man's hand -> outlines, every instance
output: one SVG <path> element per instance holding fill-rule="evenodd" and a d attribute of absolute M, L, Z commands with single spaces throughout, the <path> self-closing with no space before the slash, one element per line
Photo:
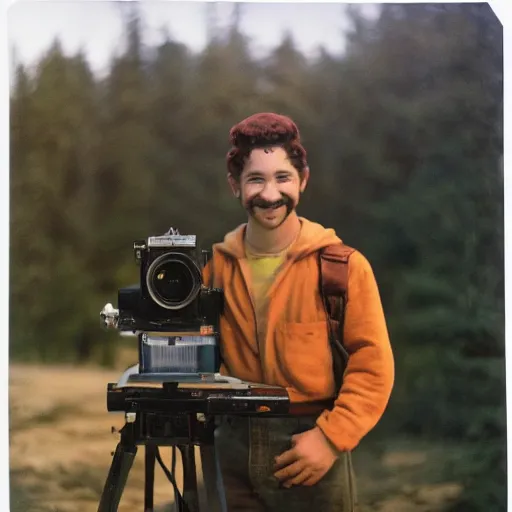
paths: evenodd
<path fill-rule="evenodd" d="M 292 448 L 278 456 L 275 460 L 277 472 L 273 475 L 283 483 L 284 487 L 288 488 L 294 485 L 298 485 L 311 486 L 318 482 L 330 469 L 338 457 L 338 454 L 318 427 L 315 427 L 308 431 L 292 436 Z"/>

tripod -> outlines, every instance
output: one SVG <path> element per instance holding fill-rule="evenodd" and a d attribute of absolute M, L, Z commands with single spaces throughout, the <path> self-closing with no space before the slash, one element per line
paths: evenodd
<path fill-rule="evenodd" d="M 217 472 L 214 445 L 215 416 L 229 414 L 245 414 L 262 416 L 301 414 L 301 408 L 290 407 L 289 395 L 284 388 L 261 384 L 247 383 L 237 379 L 196 376 L 175 376 L 172 381 L 163 380 L 161 375 L 155 374 L 138 378 L 138 374 L 129 368 L 117 385 L 110 382 L 107 387 L 107 409 L 111 412 L 125 412 L 126 423 L 120 432 L 121 438 L 117 446 L 100 501 L 98 512 L 117 512 L 123 491 L 140 444 L 145 446 L 145 512 L 153 512 L 154 478 L 155 461 L 158 461 L 174 488 L 179 512 L 199 512 L 199 500 L 195 459 L 195 446 L 199 446 L 203 473 L 203 479 L 208 502 L 208 512 L 220 512 L 224 510 L 217 487 Z M 179 492 L 172 472 L 168 471 L 159 454 L 158 446 L 171 446 L 174 454 L 177 447 L 182 454 L 183 470 L 183 498 Z M 126 386 L 130 379 L 133 385 Z"/>
<path fill-rule="evenodd" d="M 126 414 L 126 423 L 120 432 L 121 438 L 116 448 L 97 512 L 117 512 L 120 501 L 139 446 L 145 445 L 145 477 L 144 512 L 153 512 L 154 502 L 154 476 L 155 462 L 158 461 L 174 488 L 177 499 L 178 510 L 185 512 L 199 512 L 199 500 L 194 445 L 199 444 L 205 488 L 208 501 L 208 509 L 212 512 L 221 512 L 222 508 L 215 480 L 216 471 L 213 439 L 214 419 L 195 414 L 171 415 L 165 416 L 144 412 Z M 183 496 L 181 497 L 173 474 L 165 467 L 158 450 L 158 446 L 171 446 L 180 450 L 183 464 Z"/>

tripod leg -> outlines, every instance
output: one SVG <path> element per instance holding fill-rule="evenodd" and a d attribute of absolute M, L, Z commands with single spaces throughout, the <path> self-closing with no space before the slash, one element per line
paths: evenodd
<path fill-rule="evenodd" d="M 98 512 L 117 512 L 118 508 L 125 485 L 138 448 L 134 445 L 126 445 L 118 443 L 109 472 L 107 479 L 105 483 L 98 510 Z"/>
<path fill-rule="evenodd" d="M 148 443 L 145 447 L 145 499 L 144 512 L 153 512 L 154 502 L 154 480 L 155 468 L 156 450 L 156 446 Z"/>
<path fill-rule="evenodd" d="M 205 486 L 208 508 L 208 512 L 223 512 L 227 510 L 227 507 L 221 497 L 221 491 L 219 488 L 217 476 L 219 471 L 217 466 L 215 454 L 215 449 L 213 445 L 200 445 L 200 452 L 204 486 Z"/>
<path fill-rule="evenodd" d="M 195 459 L 194 446 L 192 445 L 180 445 L 179 448 L 182 456 L 183 472 L 183 498 L 188 507 L 188 512 L 199 512 L 199 505 L 197 483 L 197 479 Z"/>

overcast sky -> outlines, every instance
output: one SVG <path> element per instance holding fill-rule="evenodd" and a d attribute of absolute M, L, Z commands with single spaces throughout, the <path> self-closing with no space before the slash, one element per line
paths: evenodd
<path fill-rule="evenodd" d="M 81 47 L 85 48 L 90 63 L 95 71 L 106 72 L 111 54 L 122 49 L 122 25 L 121 2 L 87 0 L 77 1 L 20 0 L 9 8 L 7 20 L 10 52 L 15 47 L 17 60 L 29 64 L 35 61 L 49 46 L 56 36 L 61 38 L 65 52 L 74 52 Z M 300 50 L 312 54 L 320 44 L 335 53 L 342 51 L 344 46 L 343 30 L 347 22 L 344 12 L 344 5 L 340 3 L 247 3 L 242 6 L 240 28 L 251 39 L 253 50 L 259 54 L 277 45 L 286 29 L 292 33 Z M 143 19 L 145 42 L 152 44 L 161 41 L 161 28 L 165 26 L 172 37 L 187 44 L 192 50 L 201 50 L 206 42 L 207 2 L 161 0 L 157 1 L 143 0 L 139 4 Z M 218 26 L 221 30 L 229 24 L 233 10 L 233 3 L 218 2 L 212 5 L 215 12 Z M 370 17 L 375 11 L 375 5 L 370 4 L 364 7 Z"/>

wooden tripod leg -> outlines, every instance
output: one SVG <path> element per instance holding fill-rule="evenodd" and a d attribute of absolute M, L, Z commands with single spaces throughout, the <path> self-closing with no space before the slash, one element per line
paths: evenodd
<path fill-rule="evenodd" d="M 157 447 L 152 444 L 147 444 L 145 447 L 145 487 L 144 508 L 144 512 L 153 512 L 154 504 L 154 483 L 155 467 L 156 453 Z"/>
<path fill-rule="evenodd" d="M 188 507 L 188 512 L 199 512 L 199 504 L 197 482 L 197 473 L 195 461 L 194 445 L 178 445 L 182 456 L 183 474 L 183 498 Z"/>
<path fill-rule="evenodd" d="M 98 512 L 117 512 L 123 491 L 127 481 L 130 470 L 137 452 L 137 447 L 134 445 L 126 445 L 121 442 L 118 443 L 100 501 Z"/>

